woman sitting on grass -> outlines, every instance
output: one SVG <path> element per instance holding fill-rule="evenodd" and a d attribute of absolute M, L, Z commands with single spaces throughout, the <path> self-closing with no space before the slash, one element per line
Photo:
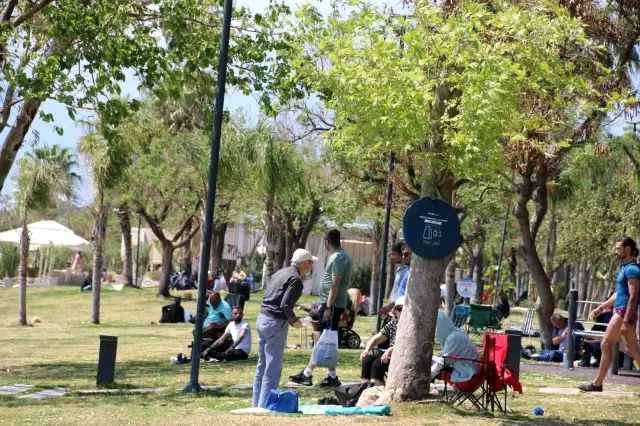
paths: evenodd
<path fill-rule="evenodd" d="M 361 382 L 369 382 L 369 386 L 379 386 L 384 384 L 384 375 L 388 372 L 389 365 L 395 342 L 396 332 L 398 322 L 401 315 L 405 297 L 401 296 L 395 300 L 395 305 L 390 314 L 394 318 L 368 341 L 360 357 L 362 365 L 361 376 Z M 390 346 L 383 354 L 374 355 L 369 352 L 375 347 L 388 341 Z"/>

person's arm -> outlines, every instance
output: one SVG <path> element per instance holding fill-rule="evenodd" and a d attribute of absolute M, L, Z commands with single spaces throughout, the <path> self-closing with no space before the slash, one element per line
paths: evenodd
<path fill-rule="evenodd" d="M 244 271 L 240 271 L 238 278 L 241 280 L 242 280 L 246 279 L 247 275 Z"/>
<path fill-rule="evenodd" d="M 562 333 L 552 338 L 552 341 L 553 345 L 558 345 L 565 339 L 566 335 L 565 333 Z"/>
<path fill-rule="evenodd" d="M 372 349 L 382 343 L 383 343 L 389 339 L 380 332 L 377 333 L 377 334 L 370 338 L 368 342 L 367 342 L 363 351 L 360 356 L 361 363 L 364 359 Z"/>
<path fill-rule="evenodd" d="M 241 330 L 237 340 L 233 342 L 233 343 L 229 349 L 228 351 L 232 351 L 242 342 L 245 337 L 247 333 L 247 328 L 246 326 L 241 329 Z"/>
<path fill-rule="evenodd" d="M 208 354 L 209 352 L 218 347 L 222 345 L 230 336 L 230 335 L 226 330 L 225 333 L 208 348 L 203 354 L 204 355 Z"/>
<path fill-rule="evenodd" d="M 385 364 L 389 363 L 391 355 L 392 355 L 394 347 L 392 346 L 393 347 L 389 347 L 382 356 L 381 358 L 381 362 L 384 364 Z"/>
<path fill-rule="evenodd" d="M 626 331 L 629 326 L 634 327 L 634 318 L 636 314 L 637 307 L 638 301 L 638 290 L 640 287 L 640 282 L 638 278 L 628 278 L 629 295 L 630 294 L 624 319 L 623 320 L 622 331 Z"/>
<path fill-rule="evenodd" d="M 614 293 L 611 297 L 591 312 L 590 315 L 591 318 L 595 318 L 601 314 L 608 311 L 614 304 L 616 299 L 617 293 Z"/>
<path fill-rule="evenodd" d="M 332 283 L 329 292 L 326 304 L 328 308 L 333 306 L 338 295 L 339 290 L 342 277 L 341 275 L 332 275 Z"/>
<path fill-rule="evenodd" d="M 294 309 L 296 304 L 303 292 L 303 285 L 302 281 L 299 277 L 290 278 L 289 284 L 286 289 L 281 301 L 280 308 L 290 324 L 293 325 L 299 322 L 299 320 L 295 314 Z"/>

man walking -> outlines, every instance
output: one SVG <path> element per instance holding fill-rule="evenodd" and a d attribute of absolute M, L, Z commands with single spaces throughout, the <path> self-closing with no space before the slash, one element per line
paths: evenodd
<path fill-rule="evenodd" d="M 318 260 L 305 250 L 299 249 L 293 253 L 290 267 L 284 268 L 272 275 L 266 288 L 256 324 L 258 336 L 258 361 L 254 381 L 252 406 L 264 408 L 271 390 L 277 389 L 280 380 L 288 332 L 288 324 L 296 328 L 303 328 L 302 324 L 294 312 L 294 307 L 303 292 L 303 278 L 313 270 L 313 262 Z"/>
<path fill-rule="evenodd" d="M 340 233 L 336 228 L 327 232 L 325 236 L 325 245 L 330 254 L 325 270 L 320 289 L 320 295 L 321 305 L 319 311 L 321 320 L 314 337 L 316 342 L 322 331 L 328 329 L 337 331 L 340 318 L 347 305 L 348 297 L 348 291 L 352 269 L 351 260 L 347 253 L 341 248 Z M 312 387 L 312 373 L 315 366 L 311 361 L 308 366 L 297 375 L 288 377 L 292 382 Z M 341 386 L 335 368 L 329 368 L 326 378 L 321 382 L 321 386 Z"/>
<path fill-rule="evenodd" d="M 640 287 L 640 268 L 636 262 L 639 252 L 634 240 L 628 237 L 618 238 L 615 251 L 616 255 L 621 262 L 620 270 L 617 278 L 616 291 L 608 300 L 592 311 L 590 316 L 594 318 L 613 307 L 614 314 L 607 327 L 601 346 L 602 355 L 598 375 L 592 383 L 578 385 L 578 389 L 588 392 L 602 392 L 603 388 L 602 384 L 606 376 L 612 360 L 612 347 L 622 338 L 630 356 L 640 365 L 640 349 L 637 342 L 636 327 L 638 299 L 638 294 Z"/>

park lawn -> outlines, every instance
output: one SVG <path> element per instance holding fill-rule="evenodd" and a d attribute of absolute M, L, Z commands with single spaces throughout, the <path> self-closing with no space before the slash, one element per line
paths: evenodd
<path fill-rule="evenodd" d="M 30 321 L 37 316 L 41 320 L 28 327 L 15 326 L 18 289 L 0 289 L 0 385 L 15 383 L 33 384 L 39 388 L 66 387 L 72 392 L 67 396 L 41 401 L 22 400 L 14 397 L 0 397 L 0 424 L 24 424 L 34 422 L 41 424 L 163 424 L 229 424 L 250 425 L 276 421 L 280 424 L 327 424 L 324 417 L 242 417 L 228 414 L 231 409 L 250 406 L 251 392 L 231 390 L 233 384 L 252 382 L 256 359 L 254 354 L 246 361 L 231 363 L 207 363 L 201 367 L 200 383 L 204 385 L 222 384 L 222 390 L 195 395 L 176 392 L 188 382 L 190 365 L 172 365 L 168 358 L 180 352 L 188 354 L 187 346 L 191 341 L 191 324 L 157 324 L 161 308 L 167 301 L 155 298 L 153 290 L 126 289 L 121 292 L 103 291 L 102 298 L 101 326 L 90 324 L 91 295 L 74 288 L 28 288 L 28 317 Z M 483 414 L 466 409 L 455 409 L 437 402 L 396 404 L 392 408 L 392 416 L 375 420 L 385 424 L 508 424 L 512 425 L 545 424 L 623 425 L 640 423 L 639 398 L 610 399 L 589 395 L 547 395 L 538 393 L 537 388 L 546 386 L 573 387 L 578 383 L 571 378 L 523 373 L 521 377 L 525 391 L 524 395 L 509 396 L 509 414 Z M 115 388 L 168 387 L 167 392 L 127 395 L 122 394 L 82 396 L 75 391 L 94 388 L 100 334 L 111 334 L 119 336 Z M 358 351 L 341 350 L 339 372 L 342 380 L 357 380 L 359 376 Z M 282 379 L 301 370 L 308 361 L 311 351 L 304 349 L 287 349 Z M 374 319 L 358 317 L 355 328 L 365 342 L 374 326 Z M 331 391 L 304 388 L 299 390 L 301 401 L 308 402 L 330 395 Z M 246 304 L 246 319 L 254 326 L 261 296 L 258 292 Z M 340 418 L 340 424 L 349 425 L 364 422 L 363 417 Z M 300 343 L 300 331 L 290 329 L 289 344 Z M 522 317 L 522 312 L 514 312 L 508 319 L 510 325 L 518 325 Z M 531 410 L 540 405 L 547 411 L 544 418 L 534 417 Z M 195 312 L 195 301 L 185 301 L 184 307 Z M 610 390 L 639 390 L 630 387 L 608 386 Z M 310 304 L 315 298 L 305 296 L 302 303 Z M 254 348 L 258 338 L 253 330 Z"/>

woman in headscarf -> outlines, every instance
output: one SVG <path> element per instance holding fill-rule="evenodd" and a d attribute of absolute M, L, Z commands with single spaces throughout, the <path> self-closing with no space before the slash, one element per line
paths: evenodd
<path fill-rule="evenodd" d="M 472 361 L 466 361 L 446 359 L 443 357 L 458 357 L 472 359 L 478 359 L 478 353 L 476 347 L 471 340 L 469 336 L 456 327 L 449 317 L 441 311 L 438 314 L 436 329 L 436 338 L 442 346 L 442 357 L 433 357 L 431 372 L 431 379 L 436 378 L 443 369 L 447 368 L 451 369 L 451 382 L 464 382 L 471 379 L 473 375 L 477 374 L 479 370 L 479 364 Z"/>

